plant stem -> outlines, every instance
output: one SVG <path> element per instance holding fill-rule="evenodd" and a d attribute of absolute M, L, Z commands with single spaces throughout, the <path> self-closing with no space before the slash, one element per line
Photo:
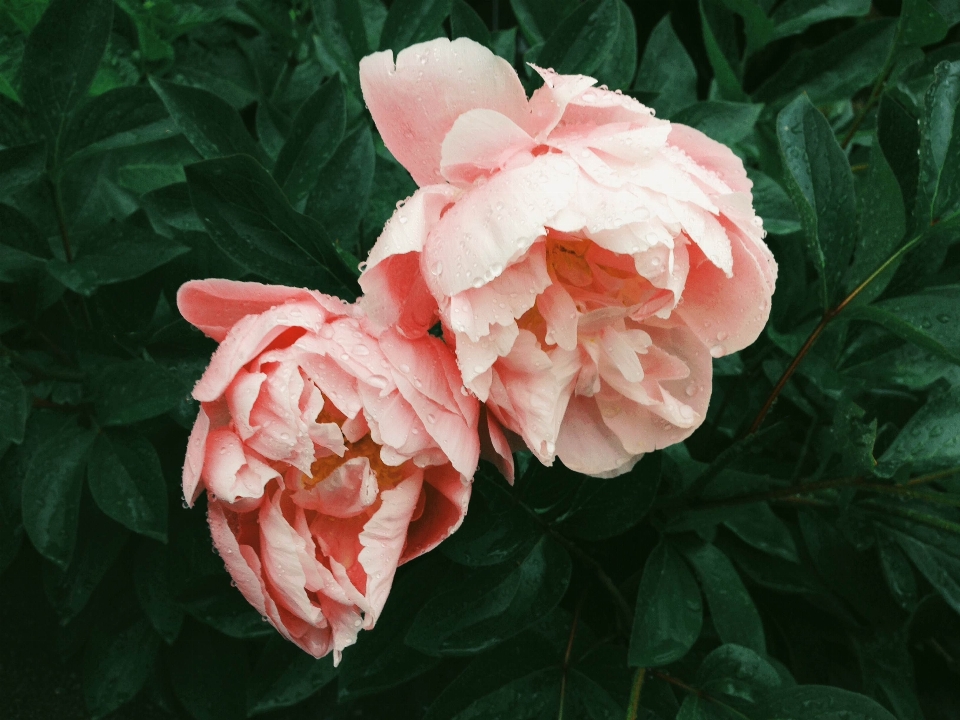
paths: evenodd
<path fill-rule="evenodd" d="M 880 96 L 884 85 L 889 75 L 893 68 L 893 62 L 897 46 L 895 44 L 880 75 L 876 81 L 867 100 L 854 119 L 852 124 L 848 132 L 841 143 L 841 148 L 845 150 L 849 145 L 863 121 L 866 115 Z"/>
<path fill-rule="evenodd" d="M 960 473 L 960 466 L 941 471 L 915 477 L 907 481 L 905 484 L 909 486 L 934 482 Z"/>
<path fill-rule="evenodd" d="M 59 181 L 51 178 L 50 183 L 54 201 L 55 211 L 66 261 L 72 263 L 73 255 L 64 213 L 61 194 L 59 185 Z"/>
<path fill-rule="evenodd" d="M 810 335 L 774 387 L 749 429 L 748 435 L 752 435 L 759 429 L 772 406 L 798 367 L 829 323 L 833 320 L 857 298 L 864 290 L 894 263 L 921 242 L 926 235 L 922 233 L 915 236 L 892 255 L 835 307 L 825 312 L 820 322 Z"/>
<path fill-rule="evenodd" d="M 639 668 L 635 675 L 631 690 L 626 720 L 637 720 L 639 712 L 640 699 L 646 674 L 646 668 Z"/>
<path fill-rule="evenodd" d="M 561 680 L 561 685 L 558 716 L 558 720 L 562 720 L 565 701 L 565 693 L 568 670 L 580 615 L 587 593 L 585 589 L 581 594 L 576 607 L 573 618 L 563 662 Z"/>

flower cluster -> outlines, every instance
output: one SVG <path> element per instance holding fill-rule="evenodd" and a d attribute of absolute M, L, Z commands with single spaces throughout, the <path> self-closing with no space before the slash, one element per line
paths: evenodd
<path fill-rule="evenodd" d="M 776 273 L 742 163 L 729 149 L 688 127 L 663 121 L 633 98 L 595 86 L 595 80 L 536 68 L 544 83 L 529 99 L 511 65 L 470 40 L 440 40 L 364 58 L 359 69 L 364 98 L 387 147 L 420 187 L 393 215 L 370 254 L 359 282 L 365 295 L 353 306 L 307 290 L 213 280 L 185 284 L 178 298 L 182 315 L 221 344 L 193 394 L 203 405 L 188 446 L 183 487 L 189 501 L 206 487 L 213 538 L 243 594 L 281 633 L 315 656 L 341 651 L 380 614 L 398 565 L 434 547 L 463 521 L 480 448 L 512 480 L 514 450 L 525 446 L 545 465 L 558 458 L 572 470 L 602 478 L 627 472 L 643 454 L 684 440 L 703 422 L 711 392 L 712 360 L 753 343 L 767 321 Z M 443 340 L 429 332 L 439 324 Z"/>

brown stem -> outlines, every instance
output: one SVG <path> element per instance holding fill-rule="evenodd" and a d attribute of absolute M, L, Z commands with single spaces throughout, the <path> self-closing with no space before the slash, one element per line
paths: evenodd
<path fill-rule="evenodd" d="M 579 619 L 583 605 L 587 595 L 587 590 L 584 590 L 581 595 L 576 607 L 573 618 L 563 662 L 558 716 L 558 720 L 562 720 L 565 701 L 565 693 L 568 670 Z"/>
<path fill-rule="evenodd" d="M 928 483 L 937 481 L 960 473 L 960 466 L 937 472 L 924 475 L 918 476 L 909 480 L 904 484 L 908 485 L 915 485 Z"/>
<path fill-rule="evenodd" d="M 879 97 L 887 78 L 893 67 L 893 50 L 883 70 L 875 83 L 867 100 L 858 113 L 853 122 L 848 132 L 841 143 L 841 148 L 845 150 L 852 140 L 863 121 L 867 113 L 872 107 Z"/>
<path fill-rule="evenodd" d="M 646 668 L 639 668 L 635 675 L 631 690 L 626 720 L 637 720 L 639 712 L 640 703 L 640 699 L 646 674 Z"/>
<path fill-rule="evenodd" d="M 772 406 L 781 392 L 800 364 L 829 323 L 834 319 L 845 309 L 878 277 L 905 254 L 919 243 L 926 236 L 921 233 L 914 237 L 885 261 L 835 307 L 825 312 L 821 320 L 782 375 L 768 397 L 763 406 L 751 425 L 748 434 L 753 434 L 759 429 Z"/>
<path fill-rule="evenodd" d="M 701 699 L 721 706 L 731 714 L 748 720 L 747 716 L 713 696 L 702 690 L 689 685 L 682 681 L 658 670 L 649 670 L 650 674 L 692 695 Z"/>

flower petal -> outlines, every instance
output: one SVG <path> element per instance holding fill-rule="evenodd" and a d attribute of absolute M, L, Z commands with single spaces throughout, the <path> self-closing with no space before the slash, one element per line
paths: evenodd
<path fill-rule="evenodd" d="M 213 339 L 222 342 L 226 337 L 230 329 L 246 316 L 263 313 L 270 308 L 290 302 L 315 302 L 331 314 L 348 314 L 348 307 L 332 298 L 310 290 L 220 279 L 191 280 L 181 286 L 177 294 L 178 309 L 185 319 Z"/>
<path fill-rule="evenodd" d="M 420 186 L 444 182 L 440 172 L 441 144 L 457 118 L 467 111 L 479 108 L 495 110 L 522 126 L 528 114 L 527 99 L 519 78 L 511 65 L 485 47 L 467 38 L 459 38 L 453 41 L 441 38 L 401 50 L 394 63 L 392 51 L 388 50 L 364 57 L 360 63 L 360 81 L 365 102 L 387 147 Z"/>

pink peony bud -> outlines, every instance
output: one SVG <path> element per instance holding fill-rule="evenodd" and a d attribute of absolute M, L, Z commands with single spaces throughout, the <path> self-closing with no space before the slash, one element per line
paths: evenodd
<path fill-rule="evenodd" d="M 491 430 L 500 434 L 498 423 L 519 437 L 547 465 L 558 455 L 569 468 L 592 475 L 611 476 L 630 470 L 642 454 L 684 440 L 703 422 L 711 392 L 712 360 L 753 343 L 767 321 L 776 274 L 741 161 L 727 148 L 693 129 L 653 118 L 653 112 L 632 98 L 594 86 L 596 80 L 535 68 L 545 83 L 529 100 L 512 66 L 477 43 L 462 38 L 452 42 L 442 39 L 410 47 L 394 58 L 388 50 L 364 58 L 359 69 L 364 97 L 387 147 L 421 187 L 392 217 L 372 251 L 361 281 L 370 318 L 409 337 L 421 336 L 439 319 L 456 354 L 465 385 L 487 405 Z"/>
<path fill-rule="evenodd" d="M 221 344 L 192 394 L 202 406 L 189 440 L 183 475 L 184 496 L 192 504 L 203 489 L 208 491 L 210 528 L 215 544 L 242 594 L 280 633 L 317 658 L 333 651 L 337 663 L 344 648 L 355 642 L 359 628 L 370 629 L 383 609 L 397 566 L 433 548 L 459 526 L 465 514 L 479 453 L 477 401 L 464 393 L 452 352 L 438 339 L 427 335 L 411 341 L 389 330 L 376 337 L 359 308 L 313 291 L 223 280 L 190 281 L 179 290 L 178 307 L 185 318 Z"/>

